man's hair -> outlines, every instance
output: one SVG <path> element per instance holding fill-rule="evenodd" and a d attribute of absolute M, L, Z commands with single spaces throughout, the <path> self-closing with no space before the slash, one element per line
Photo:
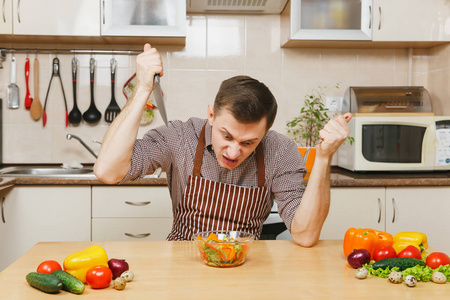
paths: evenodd
<path fill-rule="evenodd" d="M 227 109 L 236 120 L 244 124 L 256 123 L 266 117 L 266 130 L 268 130 L 273 124 L 277 111 L 277 106 L 276 99 L 267 87 L 267 86 L 257 80 L 247 76 L 236 76 L 223 81 L 216 96 L 214 104 L 214 115 L 219 115 L 223 109 Z"/>

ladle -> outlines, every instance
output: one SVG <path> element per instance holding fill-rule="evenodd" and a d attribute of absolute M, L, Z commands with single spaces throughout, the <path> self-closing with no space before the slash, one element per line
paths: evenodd
<path fill-rule="evenodd" d="M 81 112 L 77 106 L 76 93 L 77 68 L 77 64 L 78 62 L 77 58 L 74 57 L 72 60 L 72 68 L 73 88 L 73 95 L 74 105 L 72 110 L 70 111 L 69 116 L 69 122 L 74 125 L 78 125 L 81 122 L 82 116 Z"/>
<path fill-rule="evenodd" d="M 90 106 L 87 111 L 83 113 L 83 119 L 88 123 L 92 123 L 90 124 L 96 123 L 101 119 L 102 115 L 100 111 L 96 108 L 94 100 L 94 79 L 95 63 L 95 59 L 91 57 L 90 62 L 90 87 L 91 101 Z"/>

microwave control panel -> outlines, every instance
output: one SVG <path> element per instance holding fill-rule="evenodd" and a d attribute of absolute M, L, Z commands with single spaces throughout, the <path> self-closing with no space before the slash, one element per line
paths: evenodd
<path fill-rule="evenodd" d="M 436 137 L 438 144 L 436 150 L 436 157 L 435 166 L 450 166 L 450 120 L 436 121 Z"/>

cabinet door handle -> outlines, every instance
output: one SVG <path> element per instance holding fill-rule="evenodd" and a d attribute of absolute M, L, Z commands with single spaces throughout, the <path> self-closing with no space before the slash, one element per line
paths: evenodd
<path fill-rule="evenodd" d="M 6 23 L 5 10 L 5 6 L 6 0 L 3 0 L 2 8 L 2 12 L 3 18 L 4 23 Z"/>
<path fill-rule="evenodd" d="M 21 0 L 18 0 L 17 8 L 18 22 L 19 23 L 21 23 L 20 16 L 20 4 Z"/>
<path fill-rule="evenodd" d="M 369 4 L 369 29 L 371 29 L 372 21 L 372 8 Z"/>
<path fill-rule="evenodd" d="M 125 235 L 133 238 L 144 238 L 150 235 L 151 233 L 136 234 L 126 233 L 125 234 Z"/>
<path fill-rule="evenodd" d="M 125 201 L 125 203 L 130 205 L 137 206 L 143 206 L 147 205 L 151 203 L 151 201 L 141 202 L 135 202 Z"/>
<path fill-rule="evenodd" d="M 378 30 L 382 29 L 381 28 L 381 19 L 382 17 L 381 6 L 379 6 L 379 23 Z"/>
<path fill-rule="evenodd" d="M 7 222 L 5 222 L 4 211 L 4 204 L 5 198 L 4 196 L 1 200 L 1 212 L 2 222 L 5 223 Z"/>
<path fill-rule="evenodd" d="M 395 221 L 396 213 L 395 203 L 395 200 L 396 199 L 392 198 L 393 214 L 392 223 L 396 222 Z"/>
<path fill-rule="evenodd" d="M 102 1 L 103 9 L 103 24 L 105 24 L 105 0 Z"/>
<path fill-rule="evenodd" d="M 380 223 L 381 219 L 381 202 L 380 198 L 378 198 L 378 202 L 379 210 L 378 220 L 377 223 Z"/>

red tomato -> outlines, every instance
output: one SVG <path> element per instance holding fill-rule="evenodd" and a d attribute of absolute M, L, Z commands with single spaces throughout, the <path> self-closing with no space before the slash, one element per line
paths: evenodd
<path fill-rule="evenodd" d="M 37 272 L 41 273 L 45 273 L 50 274 L 54 271 L 57 270 L 62 270 L 62 268 L 60 264 L 56 261 L 52 260 L 47 260 L 49 261 L 45 261 L 40 264 L 37 269 Z"/>
<path fill-rule="evenodd" d="M 377 261 L 388 258 L 393 258 L 397 257 L 397 255 L 395 249 L 391 246 L 386 246 L 374 250 L 373 257 L 374 260 Z"/>
<path fill-rule="evenodd" d="M 402 258 L 410 258 L 421 259 L 421 253 L 419 249 L 418 249 L 414 246 L 410 245 L 405 248 L 400 252 L 398 253 L 397 257 Z"/>
<path fill-rule="evenodd" d="M 426 259 L 426 265 L 430 267 L 431 269 L 435 269 L 442 265 L 446 265 L 450 264 L 450 257 L 444 253 L 438 252 L 432 252 L 434 253 L 429 254 Z"/>
<path fill-rule="evenodd" d="M 88 270 L 86 274 L 86 280 L 89 285 L 94 289 L 100 289 L 108 287 L 112 279 L 112 272 L 108 267 L 101 265 L 100 266 L 96 266 L 89 269 Z"/>

